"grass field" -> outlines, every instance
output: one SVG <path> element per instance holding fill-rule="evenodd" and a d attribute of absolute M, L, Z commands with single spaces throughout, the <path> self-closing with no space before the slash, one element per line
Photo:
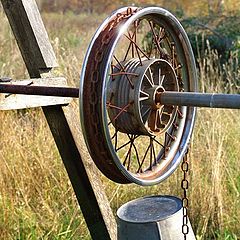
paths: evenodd
<path fill-rule="evenodd" d="M 32 110 L 1 112 L 0 119 L 0 239 L 57 239 L 90 239 L 89 233 L 84 222 L 71 186 L 41 109 L 30 109 Z M 240 239 L 240 133 L 240 115 L 238 110 L 223 110 L 199 109 L 196 125 L 192 139 L 190 156 L 191 168 L 190 176 L 191 182 L 189 193 L 191 222 L 198 239 L 216 239 L 235 240 Z M 105 16 L 90 16 L 85 15 L 77 16 L 72 15 L 44 14 L 43 18 L 59 61 L 60 68 L 56 70 L 57 74 L 67 76 L 69 84 L 78 86 L 81 65 L 90 39 L 96 28 Z M 204 59 L 199 62 L 200 91 L 237 92 L 240 75 L 237 59 L 234 53 L 222 70 L 219 66 L 219 59 L 216 53 L 209 48 Z M 180 185 L 182 174 L 178 169 L 169 179 L 157 186 L 151 187 L 141 187 L 134 185 L 125 186 L 116 184 L 102 177 L 105 189 L 114 211 L 124 203 L 141 196 L 155 194 L 170 194 L 181 196 L 182 192 Z M 27 73 L 4 14 L 0 13 L 1 22 L 0 29 L 0 76 L 9 76 L 13 78 L 22 78 L 27 77 Z"/>

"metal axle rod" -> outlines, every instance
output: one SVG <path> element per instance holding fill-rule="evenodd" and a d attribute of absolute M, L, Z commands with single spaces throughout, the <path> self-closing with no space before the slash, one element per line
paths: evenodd
<path fill-rule="evenodd" d="M 155 101 L 158 102 L 163 105 L 189 106 L 200 107 L 219 108 L 223 108 L 240 109 L 240 94 L 227 94 L 209 93 L 187 92 L 177 92 L 167 91 L 169 92 L 164 92 L 156 95 Z"/>
<path fill-rule="evenodd" d="M 223 108 L 240 109 L 240 94 L 225 94 L 209 93 L 187 92 L 178 92 L 166 91 L 161 93 L 156 94 L 155 98 L 155 102 L 164 105 L 189 106 L 202 107 L 219 108 Z M 61 87 L 38 86 L 9 84 L 0 84 L 0 93 L 17 94 L 32 95 L 53 96 L 66 97 L 79 98 L 79 88 Z"/>
<path fill-rule="evenodd" d="M 10 84 L 0 84 L 0 93 L 16 94 L 31 95 L 53 96 L 60 97 L 67 97 L 78 98 L 79 96 L 79 89 L 77 88 L 63 87 L 37 86 L 26 85 Z"/>

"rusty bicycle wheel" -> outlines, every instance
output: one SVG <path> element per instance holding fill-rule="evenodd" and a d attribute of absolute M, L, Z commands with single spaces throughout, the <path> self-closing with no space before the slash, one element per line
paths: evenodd
<path fill-rule="evenodd" d="M 191 47 L 187 35 L 178 20 L 170 13 L 162 8 L 150 7 L 142 9 L 132 7 L 119 9 L 103 22 L 95 34 L 90 44 L 84 61 L 80 84 L 80 111 L 83 133 L 90 153 L 98 168 L 110 179 L 119 183 L 135 183 L 141 185 L 152 185 L 161 182 L 174 172 L 186 151 L 193 128 L 195 117 L 195 108 L 190 107 L 168 106 L 159 104 L 156 100 L 156 95 L 165 91 L 197 91 L 196 67 Z"/>

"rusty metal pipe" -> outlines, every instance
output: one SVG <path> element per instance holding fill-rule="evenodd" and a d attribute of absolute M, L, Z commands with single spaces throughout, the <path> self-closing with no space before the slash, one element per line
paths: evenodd
<path fill-rule="evenodd" d="M 159 103 L 163 105 L 191 106 L 199 107 L 220 108 L 225 108 L 240 109 L 240 94 L 226 94 L 208 93 L 186 92 L 178 92 L 167 91 L 156 94 L 155 99 L 156 103 Z M 61 87 L 38 86 L 9 84 L 0 84 L 0 93 L 2 93 L 32 95 L 53 96 L 66 97 L 79 98 L 79 88 Z"/>
<path fill-rule="evenodd" d="M 63 97 L 67 97 L 78 98 L 79 96 L 79 88 L 61 87 L 39 86 L 29 85 L 6 84 L 0 84 L 0 93 L 16 94 L 33 95 L 52 96 Z"/>

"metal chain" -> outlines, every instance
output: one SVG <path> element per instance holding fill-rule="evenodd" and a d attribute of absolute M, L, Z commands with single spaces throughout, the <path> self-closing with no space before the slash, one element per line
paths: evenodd
<path fill-rule="evenodd" d="M 137 8 L 129 8 L 124 11 L 120 13 L 115 14 L 112 18 L 99 34 L 98 38 L 95 41 L 90 54 L 86 67 L 86 78 L 88 83 L 83 85 L 86 93 L 89 97 L 86 101 L 86 105 L 84 105 L 91 113 L 89 117 L 89 121 L 91 126 L 89 131 L 89 135 L 96 136 L 93 138 L 98 139 L 93 143 L 97 142 L 98 150 L 97 148 L 98 154 L 101 154 L 101 158 L 105 158 L 105 163 L 112 169 L 112 162 L 111 157 L 109 157 L 109 151 L 103 139 L 99 130 L 101 127 L 101 119 L 99 116 L 99 108 L 101 99 L 99 96 L 99 89 L 102 85 L 102 74 L 100 70 L 102 62 L 104 58 L 108 52 L 108 45 L 113 41 L 115 37 L 118 33 L 118 27 L 126 21 L 138 11 L 141 9 Z M 112 170 L 111 170 L 111 174 L 109 170 L 108 177 L 111 179 L 117 178 L 119 182 L 128 183 L 128 181 L 117 172 L 112 173 Z M 94 148 L 93 152 L 96 150 Z"/>
<path fill-rule="evenodd" d="M 187 196 L 187 192 L 189 187 L 189 182 L 187 178 L 188 178 L 189 174 L 189 169 L 188 154 L 188 150 L 189 152 L 188 148 L 187 151 L 184 156 L 183 159 L 181 166 L 181 167 L 183 174 L 183 178 L 181 182 L 181 187 L 183 190 L 182 204 L 183 212 L 183 219 L 182 228 L 182 232 L 184 236 L 184 240 L 188 239 L 187 238 L 187 234 L 189 233 L 188 218 L 188 212 L 189 200 Z"/>

